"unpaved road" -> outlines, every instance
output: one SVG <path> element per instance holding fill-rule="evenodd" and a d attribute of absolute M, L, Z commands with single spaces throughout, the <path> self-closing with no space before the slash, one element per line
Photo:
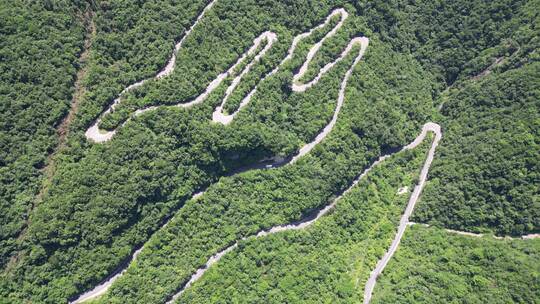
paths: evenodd
<path fill-rule="evenodd" d="M 447 232 L 455 234 L 473 237 L 482 237 L 487 236 L 492 237 L 496 239 L 520 240 L 533 239 L 540 238 L 540 234 L 530 234 L 519 236 L 504 236 L 488 235 L 480 233 L 475 233 L 466 231 L 462 231 L 450 229 L 443 229 Z M 409 222 L 408 225 L 410 226 L 414 225 L 418 225 L 426 227 L 432 227 L 428 224 L 412 222 Z"/>

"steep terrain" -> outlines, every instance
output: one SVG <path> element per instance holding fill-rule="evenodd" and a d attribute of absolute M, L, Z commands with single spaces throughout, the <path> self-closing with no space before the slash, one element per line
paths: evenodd
<path fill-rule="evenodd" d="M 87 10 L 85 5 L 77 6 L 68 2 L 55 4 L 31 3 L 24 1 L 0 1 L 0 179 L 0 265 L 2 269 L 18 246 L 18 238 L 21 232 L 26 226 L 29 214 L 35 204 L 39 203 L 42 182 L 50 173 L 51 154 L 62 139 L 59 134 L 66 131 L 61 122 L 68 112 L 73 98 L 77 71 L 84 53 L 84 40 L 85 34 L 84 21 Z"/>
<path fill-rule="evenodd" d="M 538 296 L 533 292 L 516 292 L 519 286 L 534 284 L 536 240 L 520 240 L 521 235 L 538 234 L 540 226 L 538 178 L 540 156 L 538 0 L 458 1 L 344 1 L 217 0 L 87 1 L 73 0 L 50 3 L 0 2 L 0 78 L 0 144 L 3 148 L 0 157 L 0 303 L 63 303 L 93 299 L 96 303 L 346 302 L 381 302 L 432 301 L 434 296 L 451 301 L 480 301 L 497 296 L 510 302 L 526 302 Z M 438 270 L 457 281 L 454 289 L 432 279 Z M 474 276 L 447 265 L 474 265 Z M 477 254 L 483 244 L 502 255 Z M 474 251 L 458 258 L 445 253 L 452 250 Z M 416 241 L 429 243 L 433 251 L 414 248 Z M 426 263 L 425 272 L 414 272 L 414 263 Z M 403 264 L 404 255 L 416 258 Z M 513 282 L 501 282 L 503 275 Z"/>

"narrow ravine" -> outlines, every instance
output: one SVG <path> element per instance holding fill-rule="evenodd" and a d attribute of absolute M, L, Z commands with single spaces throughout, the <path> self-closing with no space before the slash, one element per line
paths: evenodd
<path fill-rule="evenodd" d="M 344 101 L 347 83 L 354 69 L 364 55 L 369 43 L 369 39 L 365 37 L 359 37 L 351 40 L 345 49 L 336 60 L 328 64 L 320 71 L 315 79 L 304 85 L 291 84 L 293 92 L 303 92 L 318 82 L 320 78 L 352 51 L 354 46 L 359 45 L 359 51 L 350 67 L 347 71 L 341 83 L 336 106 L 331 120 L 317 135 L 313 141 L 302 146 L 295 156 L 285 159 L 274 158 L 266 165 L 255 164 L 236 171 L 235 174 L 255 169 L 269 169 L 294 163 L 300 158 L 308 153 L 330 133 L 336 122 Z M 241 108 L 231 115 L 222 115 L 221 110 L 228 97 L 241 80 L 242 76 L 246 74 L 254 63 L 260 59 L 277 39 L 273 32 L 265 32 L 254 40 L 253 46 L 226 72 L 219 75 L 209 86 L 203 94 L 190 103 L 178 105 L 185 107 L 195 103 L 200 103 L 240 64 L 247 58 L 255 53 L 263 41 L 267 41 L 265 47 L 260 50 L 249 64 L 238 74 L 229 87 L 221 106 L 217 107 L 214 113 L 214 121 L 227 125 Z M 348 15 L 344 9 L 335 9 L 326 19 L 324 23 L 309 31 L 295 37 L 286 57 L 276 68 L 266 75 L 263 79 L 277 72 L 280 66 L 287 60 L 291 59 L 299 41 L 311 35 L 315 29 L 320 28 L 328 24 L 333 16 L 340 14 L 342 19 L 332 30 L 310 49 L 308 56 L 301 69 L 294 77 L 298 80 L 305 73 L 311 61 L 324 41 L 335 34 L 342 25 Z M 123 275 L 129 266 L 144 248 L 144 244 L 132 254 L 129 261 L 125 262 L 107 278 L 94 288 L 78 296 L 72 303 L 80 303 L 103 295 L 116 280 Z M 96 142 L 108 141 L 116 131 L 111 131 L 104 133 L 98 129 L 99 119 L 93 125 L 94 130 L 85 135 Z M 290 229 L 298 224 L 292 224 L 275 227 L 267 232 L 259 232 L 259 236 L 269 233 Z M 232 250 L 236 245 L 219 253 L 211 258 L 208 263 L 213 263 L 221 258 L 228 250 Z M 192 280 L 196 280 L 206 271 L 202 269 L 195 273 L 186 286 L 190 285 Z M 137 111 L 134 116 L 154 109 L 157 107 L 150 107 Z M 251 98 L 256 90 L 256 86 L 245 98 Z M 167 64 L 169 73 L 173 71 L 174 65 Z M 213 1 L 197 19 L 197 23 L 205 12 L 211 6 Z M 204 191 L 193 195 L 192 200 L 202 195 Z M 109 113 L 119 101 L 119 100 L 103 114 Z M 175 49 L 174 58 L 182 43 L 179 43 Z M 171 216 L 161 228 L 166 227 L 172 218 Z M 242 104 L 247 104 L 250 99 L 243 99 Z M 314 221 L 328 211 L 326 211 L 312 220 Z M 160 72 L 159 78 L 168 74 Z M 100 133 L 98 137 L 93 137 L 96 132 Z M 129 87 L 123 91 L 129 91 Z M 220 114 L 216 114 L 219 108 Z M 300 223 L 297 225 L 307 225 Z"/>
<path fill-rule="evenodd" d="M 47 165 L 44 169 L 46 180 L 37 197 L 37 201 L 40 201 L 47 190 L 47 185 L 54 174 L 56 167 L 55 157 L 59 151 L 65 147 L 66 142 L 70 126 L 78 111 L 81 100 L 86 90 L 82 82 L 86 77 L 88 69 L 87 61 L 88 59 L 91 46 L 96 33 L 96 28 L 94 22 L 94 14 L 90 9 L 83 14 L 82 18 L 86 33 L 82 51 L 79 56 L 78 61 L 80 67 L 77 72 L 74 84 L 74 91 L 70 105 L 70 109 L 57 128 L 58 142 L 52 153 L 48 156 Z"/>
<path fill-rule="evenodd" d="M 30 211 L 34 209 L 37 204 L 39 204 L 48 190 L 48 186 L 56 170 L 56 156 L 60 150 L 65 147 L 66 142 L 70 126 L 78 110 L 82 97 L 85 92 L 85 88 L 82 82 L 86 77 L 87 71 L 88 71 L 86 62 L 87 62 L 91 45 L 96 33 L 96 30 L 94 22 L 94 13 L 89 9 L 80 17 L 85 28 L 85 32 L 86 32 L 82 50 L 77 61 L 80 67 L 77 72 L 74 84 L 74 88 L 75 88 L 67 115 L 61 121 L 57 128 L 58 143 L 51 153 L 47 157 L 46 165 L 42 170 L 45 176 L 40 190 L 35 199 Z M 23 229 L 19 235 L 18 239 L 22 238 L 26 229 Z M 27 222 L 25 226 L 29 226 Z"/>
<path fill-rule="evenodd" d="M 503 64 L 506 57 L 502 56 L 500 57 L 495 58 L 494 62 L 478 74 L 472 77 L 471 79 L 474 80 L 478 80 L 490 74 L 494 68 Z"/>

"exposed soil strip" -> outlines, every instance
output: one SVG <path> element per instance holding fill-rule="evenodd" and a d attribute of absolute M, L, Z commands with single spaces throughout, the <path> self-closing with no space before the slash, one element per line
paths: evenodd
<path fill-rule="evenodd" d="M 490 74 L 493 68 L 494 68 L 504 63 L 504 57 L 497 57 L 494 62 L 484 70 L 477 75 L 473 77 L 472 76 L 472 80 L 477 80 L 486 76 Z"/>
<path fill-rule="evenodd" d="M 83 50 L 79 57 L 78 61 L 81 68 L 77 72 L 74 85 L 75 89 L 68 113 L 61 122 L 57 129 L 58 137 L 58 143 L 52 153 L 48 156 L 47 165 L 44 169 L 46 177 L 45 185 L 41 190 L 37 197 L 37 201 L 39 202 L 48 189 L 46 185 L 50 180 L 54 174 L 56 167 L 55 157 L 60 150 L 65 147 L 66 142 L 70 126 L 78 110 L 82 97 L 86 91 L 86 89 L 82 83 L 86 76 L 88 69 L 87 62 L 92 41 L 96 34 L 96 30 L 93 17 L 94 17 L 94 13 L 90 10 L 84 12 L 83 21 L 86 31 L 86 36 L 84 42 Z"/>
<path fill-rule="evenodd" d="M 29 213 L 41 202 L 48 190 L 48 186 L 56 170 L 56 156 L 65 146 L 70 126 L 78 110 L 82 97 L 85 92 L 85 88 L 82 82 L 85 78 L 87 73 L 87 62 L 91 45 L 96 33 L 94 21 L 94 13 L 89 9 L 80 16 L 84 25 L 86 33 L 82 51 L 78 59 L 80 68 L 77 72 L 74 86 L 75 90 L 70 105 L 70 109 L 57 128 L 58 142 L 52 153 L 47 156 L 46 165 L 42 170 L 44 175 L 44 179 L 41 187 L 32 204 L 29 209 L 26 221 L 17 238 L 19 241 L 23 239 L 30 221 Z M 20 252 L 11 258 L 5 268 L 8 269 L 15 264 L 19 257 Z"/>

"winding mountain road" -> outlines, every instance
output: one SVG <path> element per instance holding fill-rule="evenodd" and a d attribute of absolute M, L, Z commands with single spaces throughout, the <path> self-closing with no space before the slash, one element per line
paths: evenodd
<path fill-rule="evenodd" d="M 251 69 L 267 52 L 277 40 L 277 34 L 267 31 L 253 40 L 253 46 L 245 53 L 225 72 L 218 75 L 208 86 L 205 91 L 191 102 L 180 102 L 173 106 L 187 108 L 202 102 L 228 77 L 235 76 L 232 82 L 228 87 L 221 104 L 214 111 L 212 115 L 212 121 L 226 125 L 230 123 L 242 108 L 248 105 L 259 86 L 256 86 L 244 97 L 236 111 L 231 114 L 222 113 L 224 106 L 231 95 L 242 79 Z M 313 58 L 326 40 L 334 35 L 342 27 L 349 14 L 341 8 L 332 11 L 323 23 L 305 33 L 300 34 L 294 38 L 285 58 L 281 61 L 279 65 L 261 79 L 259 83 L 277 72 L 284 63 L 292 58 L 299 42 L 312 34 L 314 30 L 322 28 L 328 25 L 333 17 L 340 15 L 340 21 L 319 41 L 311 48 L 304 63 L 298 72 L 293 77 L 293 82 L 291 86 L 293 92 L 303 92 L 317 83 L 321 77 L 344 58 L 356 44 L 361 46 L 361 55 L 357 57 L 357 61 L 361 58 L 368 44 L 368 39 L 364 37 L 354 38 L 349 44 L 339 58 L 323 67 L 315 78 L 306 84 L 298 84 L 299 80 L 305 75 Z M 176 45 L 170 59 L 163 70 L 154 77 L 137 82 L 125 88 L 109 107 L 101 115 L 85 133 L 86 138 L 97 143 L 109 141 L 116 133 L 119 128 L 109 131 L 98 128 L 103 118 L 114 110 L 121 102 L 124 95 L 133 89 L 141 86 L 151 79 L 158 79 L 168 76 L 174 71 L 177 53 L 181 48 L 185 40 L 207 12 L 217 0 L 214 0 L 208 4 L 190 28 Z M 234 72 L 236 68 L 256 52 L 263 42 L 267 44 L 255 56 L 237 76 Z M 121 126 L 124 126 L 132 118 L 156 109 L 161 106 L 150 106 L 134 112 Z"/>
<path fill-rule="evenodd" d="M 301 40 L 311 35 L 314 31 L 327 25 L 334 16 L 340 15 L 340 20 L 324 37 L 310 48 L 305 61 L 297 73 L 293 77 L 291 87 L 293 92 L 304 92 L 316 84 L 321 78 L 326 73 L 351 52 L 354 46 L 360 45 L 358 54 L 342 80 L 335 110 L 331 120 L 313 141 L 301 147 L 297 155 L 291 158 L 287 164 L 291 164 L 308 153 L 330 133 L 336 122 L 344 101 L 347 83 L 355 67 L 362 58 L 369 44 L 369 39 L 365 37 L 359 37 L 352 39 L 338 58 L 321 69 L 315 78 L 307 83 L 300 83 L 300 79 L 305 75 L 312 60 L 326 39 L 332 37 L 342 26 L 348 15 L 344 9 L 336 9 L 326 18 L 325 22 L 305 33 L 301 34 L 294 38 L 285 58 L 278 66 L 264 77 L 261 81 L 276 73 L 286 60 L 291 59 L 298 44 Z M 253 59 L 233 80 L 231 85 L 227 88 L 226 93 L 221 105 L 216 108 L 213 114 L 213 121 L 225 124 L 230 123 L 238 112 L 247 105 L 257 89 L 257 86 L 245 97 L 237 111 L 230 115 L 223 114 L 222 110 L 228 98 L 239 83 L 244 75 L 248 73 L 252 65 L 256 63 L 271 47 L 278 37 L 273 32 L 265 32 L 254 40 L 253 46 L 227 71 L 221 74 L 207 87 L 206 91 L 190 103 L 178 104 L 177 106 L 187 107 L 204 101 L 209 94 L 222 83 L 225 78 L 231 76 L 236 67 L 249 57 L 255 55 Z M 428 131 L 433 131 L 436 135 L 435 139 L 421 174 L 420 184 L 414 190 L 408 206 L 402 219 L 406 218 L 405 225 L 400 225 L 396 239 L 382 263 L 374 271 L 380 273 L 397 247 L 406 226 L 408 219 L 424 185 L 435 148 L 441 136 L 440 127 L 433 123 L 427 123 L 421 133 L 413 142 L 406 146 L 403 150 L 414 148 L 422 142 Z M 329 205 L 322 209 L 314 216 L 309 216 L 296 223 L 274 227 L 267 231 L 261 231 L 254 237 L 260 237 L 282 231 L 304 229 L 329 212 L 335 205 L 339 199 L 353 187 L 375 166 L 391 155 L 385 155 L 380 158 L 368 168 L 352 183 L 351 188 L 348 189 Z M 101 295 L 124 273 L 129 265 L 145 247 L 143 246 L 133 254 L 129 263 L 93 289 L 81 295 L 73 303 L 79 303 Z M 190 286 L 201 277 L 210 266 L 221 259 L 225 254 L 237 247 L 238 241 L 210 258 L 204 266 L 196 271 L 192 276 L 172 298 L 168 303 L 172 303 Z M 164 70 L 157 74 L 156 79 L 169 75 L 173 71 L 176 54 L 187 36 L 215 1 L 212 1 L 203 11 L 195 23 L 177 45 L 171 59 Z M 102 132 L 98 127 L 100 117 L 86 133 L 88 138 L 97 142 L 109 141 L 117 130 Z M 126 92 L 142 84 L 147 80 L 144 80 L 126 88 L 109 109 L 104 112 L 102 117 L 111 112 L 120 101 L 121 96 Z M 135 112 L 134 116 L 153 110 L 158 107 L 149 107 Z M 256 54 L 255 53 L 264 40 L 268 43 Z M 373 287 L 376 277 L 370 281 Z M 195 196 L 199 196 L 203 193 L 199 193 Z"/>
<path fill-rule="evenodd" d="M 359 45 L 359 51 L 350 67 L 347 71 L 341 83 L 336 106 L 331 120 L 317 135 L 313 141 L 302 146 L 296 155 L 285 160 L 281 159 L 273 159 L 271 164 L 264 167 L 269 169 L 278 166 L 292 164 L 308 153 L 330 133 L 336 122 L 345 98 L 345 90 L 351 74 L 364 55 L 369 43 L 369 39 L 365 37 L 359 37 L 352 39 L 338 58 L 321 69 L 316 77 L 307 84 L 298 84 L 298 80 L 305 74 L 311 61 L 318 51 L 325 40 L 333 36 L 343 24 L 348 15 L 344 9 L 336 9 L 326 18 L 325 22 L 307 32 L 296 36 L 283 61 L 273 70 L 264 77 L 261 81 L 276 73 L 286 60 L 291 59 L 299 42 L 312 34 L 314 30 L 326 26 L 334 16 L 340 15 L 341 19 L 330 32 L 311 48 L 304 63 L 297 74 L 293 75 L 292 91 L 297 92 L 303 92 L 317 83 L 321 77 L 351 52 L 354 46 Z M 230 115 L 223 114 L 222 109 L 227 100 L 244 75 L 249 72 L 250 68 L 268 51 L 277 38 L 273 32 L 264 32 L 254 40 L 253 46 L 228 70 L 220 75 L 207 87 L 206 91 L 190 103 L 179 104 L 176 106 L 187 107 L 204 101 L 209 94 L 227 77 L 232 75 L 237 66 L 249 57 L 255 55 L 253 59 L 234 79 L 228 89 L 221 105 L 216 108 L 213 115 L 214 122 L 225 124 L 230 123 L 234 117 L 243 106 L 247 105 L 257 89 L 257 86 L 245 97 L 237 111 Z M 140 252 L 144 249 L 144 245 L 133 253 L 129 261 L 124 263 L 106 279 L 94 288 L 78 296 L 72 303 L 81 303 L 104 294 L 115 281 L 124 274 L 128 267 L 137 257 Z M 99 143 L 110 140 L 117 131 L 101 131 L 98 126 L 103 116 L 111 112 L 120 102 L 122 95 L 134 88 L 143 84 L 148 80 L 143 80 L 124 89 L 121 94 L 86 133 L 87 138 Z M 164 77 L 173 72 L 176 55 L 186 37 L 216 0 L 210 3 L 203 11 L 195 23 L 177 45 L 171 58 L 164 70 L 158 73 L 156 78 Z M 330 210 L 333 205 L 321 210 L 319 215 L 310 222 L 305 222 L 275 227 L 265 232 L 261 231 L 257 236 L 262 236 L 267 234 L 290 229 L 300 229 L 308 225 Z M 207 267 L 198 270 L 173 299 L 179 296 L 182 291 L 203 275 Z M 237 246 L 233 245 L 210 258 L 206 265 L 209 266 L 217 261 L 226 253 Z M 155 109 L 158 107 L 149 107 L 135 111 L 133 117 Z M 255 165 L 246 167 L 244 171 L 240 169 L 237 173 L 260 167 Z M 193 195 L 192 199 L 200 197 L 205 191 Z M 266 40 L 266 44 L 261 50 L 257 52 L 260 46 Z M 167 226 L 172 217 L 162 227 Z"/>
<path fill-rule="evenodd" d="M 169 107 L 175 107 L 188 108 L 201 103 L 206 100 L 209 95 L 228 77 L 233 76 L 235 71 L 239 65 L 243 63 L 246 59 L 255 54 L 261 44 L 266 42 L 266 44 L 255 56 L 252 60 L 233 81 L 233 83 L 228 87 L 224 103 L 239 82 L 242 76 L 248 73 L 251 68 L 272 46 L 276 39 L 276 35 L 271 32 L 264 32 L 254 40 L 253 46 L 238 59 L 236 63 L 231 66 L 227 71 L 220 74 L 210 83 L 203 93 L 198 96 L 193 100 L 189 102 L 181 102 Z M 100 129 L 99 125 L 103 117 L 112 112 L 120 104 L 122 95 L 134 88 L 143 85 L 147 80 L 144 80 L 124 89 L 121 94 L 105 112 L 94 123 L 85 133 L 87 139 L 100 143 L 108 141 L 115 135 L 118 129 L 108 131 Z M 150 106 L 136 111 L 132 115 L 132 116 L 122 123 L 121 128 L 132 118 L 150 111 L 156 110 L 159 106 Z M 160 72 L 156 78 L 161 78 L 172 73 L 172 69 L 167 73 Z M 170 62 L 165 69 L 169 69 Z M 177 57 L 173 54 L 172 58 Z M 172 59 L 170 61 L 176 61 Z"/>
<path fill-rule="evenodd" d="M 332 62 L 325 65 L 311 81 L 304 83 L 300 81 L 307 72 L 311 62 L 326 40 L 336 34 L 348 17 L 348 13 L 341 8 L 331 12 L 323 23 L 294 38 L 285 58 L 271 71 L 262 78 L 259 83 L 278 72 L 285 62 L 291 59 L 300 41 L 309 36 L 316 30 L 328 25 L 333 17 L 340 16 L 340 20 L 325 36 L 311 47 L 303 64 L 294 76 L 290 87 L 294 93 L 302 93 L 318 83 L 321 78 L 351 52 L 355 46 L 359 46 L 358 54 L 342 79 L 335 109 L 331 120 L 317 135 L 314 140 L 300 148 L 296 155 L 286 160 L 274 160 L 268 168 L 278 165 L 287 165 L 292 164 L 311 151 L 314 147 L 325 139 L 335 126 L 344 101 L 348 81 L 354 69 L 363 57 L 370 40 L 364 36 L 352 39 L 340 55 Z M 234 77 L 227 89 L 220 105 L 216 107 L 212 115 L 212 121 L 226 125 L 231 123 L 235 117 L 251 100 L 257 90 L 258 84 L 245 96 L 237 110 L 231 114 L 225 114 L 223 110 L 226 103 L 243 78 L 251 69 L 272 47 L 278 38 L 275 33 L 266 31 L 253 40 L 253 44 L 228 70 L 218 75 L 199 96 L 190 102 L 185 103 L 181 102 L 173 106 L 187 108 L 203 102 L 227 77 Z M 407 226 L 414 224 L 409 219 L 425 185 L 430 167 L 437 147 L 442 137 L 441 129 L 438 124 L 430 122 L 425 124 L 415 140 L 397 152 L 416 148 L 425 138 L 428 132 L 433 132 L 435 136 L 420 173 L 420 178 L 411 195 L 391 245 L 371 273 L 364 290 L 364 303 L 369 303 L 377 278 L 383 271 L 399 245 Z M 167 303 L 173 303 L 194 283 L 201 278 L 208 269 L 225 255 L 236 248 L 239 242 L 251 238 L 257 238 L 284 231 L 305 229 L 332 210 L 341 198 L 346 194 L 377 165 L 395 153 L 382 156 L 367 168 L 350 186 L 328 205 L 319 211 L 293 223 L 275 226 L 268 230 L 261 231 L 254 235 L 243 238 L 210 257 L 203 267 L 199 268 Z M 142 85 L 150 79 L 158 79 L 168 76 L 174 71 L 177 54 L 186 39 L 204 16 L 217 0 L 213 0 L 203 10 L 194 23 L 175 47 L 170 59 L 164 68 L 155 77 L 134 83 L 123 90 L 110 107 L 105 110 L 85 134 L 88 139 L 98 143 L 106 142 L 112 139 L 118 128 L 112 131 L 99 130 L 101 119 L 113 111 L 121 102 L 124 95 L 129 91 Z M 145 247 L 144 245 L 134 252 L 129 261 L 125 263 L 104 281 L 93 289 L 80 295 L 73 303 L 80 303 L 104 294 L 115 281 L 124 274 L 129 266 Z M 135 111 L 131 118 L 156 109 L 159 106 L 151 106 Z M 246 62 L 250 60 L 240 72 L 236 72 L 237 67 Z M 259 167 L 255 165 L 238 171 L 239 173 Z M 455 231 L 455 233 L 476 236 L 480 235 Z M 193 195 L 192 199 L 200 197 L 205 191 Z M 533 238 L 539 235 L 530 235 L 522 238 Z M 170 218 L 162 227 L 168 226 Z M 405 188 L 401 193 L 407 193 Z M 121 127 L 127 123 L 128 119 Z"/>
<path fill-rule="evenodd" d="M 462 231 L 451 229 L 445 229 L 447 228 L 443 229 L 447 232 L 460 235 L 474 237 L 482 237 L 487 236 L 492 237 L 495 239 L 521 240 L 533 239 L 540 238 L 540 234 L 530 234 L 518 236 L 500 236 L 492 235 L 488 234 L 488 235 L 480 233 L 474 233 L 466 231 Z M 409 226 L 418 225 L 426 227 L 432 227 L 428 224 L 412 222 L 407 223 Z"/>
<path fill-rule="evenodd" d="M 89 129 L 85 133 L 86 138 L 95 142 L 98 143 L 104 142 L 110 140 L 116 132 L 116 130 L 108 131 L 99 129 L 99 125 L 101 121 L 102 117 L 112 112 L 121 101 L 122 96 L 133 89 L 141 86 L 145 83 L 153 79 L 159 79 L 168 76 L 173 72 L 176 62 L 177 51 L 179 51 L 186 39 L 204 16 L 214 5 L 219 0 L 212 0 L 203 10 L 189 29 L 185 33 L 183 37 L 175 46 L 174 50 L 171 57 L 164 68 L 157 73 L 155 77 L 150 78 L 139 81 L 125 88 L 113 102 L 109 108 L 105 110 Z"/>

